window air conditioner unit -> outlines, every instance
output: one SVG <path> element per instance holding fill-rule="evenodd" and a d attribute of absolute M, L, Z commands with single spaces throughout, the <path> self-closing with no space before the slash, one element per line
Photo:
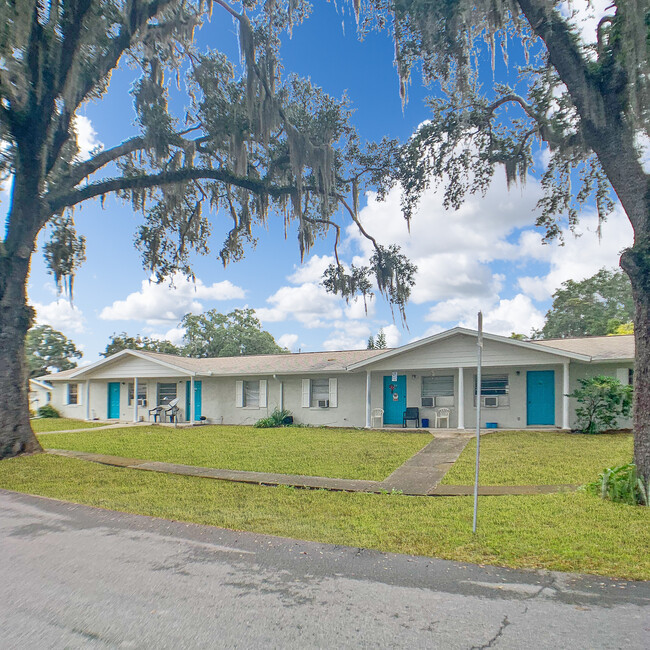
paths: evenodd
<path fill-rule="evenodd" d="M 143 406 L 143 407 L 147 406 L 147 400 L 145 399 L 139 399 L 137 400 L 138 406 Z"/>
<path fill-rule="evenodd" d="M 434 407 L 435 405 L 435 398 L 433 397 L 422 397 L 421 400 L 421 406 L 424 407 Z"/>
<path fill-rule="evenodd" d="M 498 407 L 499 403 L 499 401 L 498 396 L 487 396 L 483 398 L 483 405 L 486 407 Z"/>
<path fill-rule="evenodd" d="M 329 400 L 325 399 L 327 400 L 318 400 L 318 407 L 321 408 L 328 408 L 329 406 Z"/>

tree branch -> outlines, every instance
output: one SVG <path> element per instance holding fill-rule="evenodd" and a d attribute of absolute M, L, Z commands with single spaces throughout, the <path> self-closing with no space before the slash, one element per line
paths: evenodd
<path fill-rule="evenodd" d="M 295 189 L 291 186 L 273 187 L 264 180 L 253 180 L 237 176 L 231 172 L 222 169 L 196 168 L 186 168 L 182 169 L 154 174 L 109 179 L 99 182 L 90 184 L 82 188 L 46 197 L 46 201 L 50 214 L 72 207 L 84 201 L 109 193 L 139 189 L 145 189 L 196 180 L 215 180 L 242 188 L 257 194 L 267 194 L 275 198 L 290 194 Z"/>

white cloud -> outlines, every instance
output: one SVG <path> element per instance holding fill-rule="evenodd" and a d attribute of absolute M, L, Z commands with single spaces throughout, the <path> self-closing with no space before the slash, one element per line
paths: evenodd
<path fill-rule="evenodd" d="M 286 278 L 294 284 L 313 283 L 319 283 L 326 268 L 331 264 L 335 263 L 335 258 L 332 256 L 325 256 L 312 255 L 308 261 L 300 266 L 295 265 L 293 273 Z"/>
<path fill-rule="evenodd" d="M 65 332 L 83 333 L 85 330 L 85 319 L 80 309 L 65 299 L 59 299 L 48 304 L 32 303 L 33 308 L 36 310 L 36 322 L 39 324 L 47 324 L 56 329 Z"/>
<path fill-rule="evenodd" d="M 187 313 L 200 313 L 205 309 L 201 300 L 226 300 L 243 298 L 245 294 L 244 290 L 227 281 L 205 285 L 198 277 L 194 283 L 178 273 L 173 279 L 171 285 L 168 281 L 158 284 L 152 281 L 143 280 L 140 291 L 129 294 L 125 300 L 119 300 L 101 310 L 100 318 L 104 320 L 143 320 L 152 325 L 162 325 L 177 322 Z"/>
<path fill-rule="evenodd" d="M 486 332 L 508 336 L 513 332 L 529 335 L 533 328 L 540 329 L 544 323 L 544 315 L 533 304 L 530 297 L 519 294 L 511 299 L 502 299 L 493 307 L 487 310 L 483 315 L 483 327 Z M 473 319 L 461 322 L 461 326 L 477 329 L 476 313 Z"/>
<path fill-rule="evenodd" d="M 549 262 L 550 268 L 548 274 L 540 276 L 525 276 L 518 279 L 519 286 L 523 292 L 537 300 L 547 300 L 560 286 L 565 280 L 572 279 L 578 281 L 594 275 L 601 267 L 618 267 L 621 250 L 633 244 L 633 231 L 628 219 L 619 207 L 602 225 L 602 236 L 600 240 L 597 235 L 598 220 L 596 214 L 587 214 L 582 217 L 578 229 L 581 235 L 576 237 L 570 233 L 566 234 L 564 247 L 555 242 L 544 246 L 535 247 L 532 235 L 528 236 L 529 241 L 521 247 L 533 256 L 536 250 L 542 251 L 539 258 Z M 536 234 L 540 242 L 542 237 Z"/>
<path fill-rule="evenodd" d="M 153 332 L 149 334 L 150 338 L 157 340 L 165 340 L 170 342 L 175 345 L 180 346 L 183 342 L 183 338 L 185 334 L 185 328 L 179 327 L 175 327 L 170 329 L 164 333 L 157 333 Z"/>
<path fill-rule="evenodd" d="M 273 306 L 269 308 L 255 308 L 256 314 L 262 322 L 280 322 L 291 318 L 300 322 L 303 326 L 308 328 L 323 327 L 326 322 L 343 317 L 343 311 L 340 305 L 340 299 L 326 292 L 324 288 L 314 283 L 305 283 L 296 287 L 285 286 L 281 288 L 268 298 L 267 302 Z"/>
<path fill-rule="evenodd" d="M 395 324 L 391 324 L 383 327 L 383 329 L 386 339 L 387 347 L 391 348 L 398 347 L 400 344 L 402 334 Z"/>
<path fill-rule="evenodd" d="M 83 115 L 75 115 L 75 128 L 77 136 L 77 146 L 79 150 L 77 157 L 80 160 L 86 160 L 94 150 L 103 148 L 103 143 L 97 137 L 97 133 L 92 125 L 90 119 Z"/>
<path fill-rule="evenodd" d="M 281 347 L 286 348 L 293 352 L 295 352 L 297 348 L 297 343 L 299 339 L 299 336 L 295 334 L 285 334 L 278 337 L 277 342 Z"/>
<path fill-rule="evenodd" d="M 359 321 L 337 321 L 333 324 L 335 328 L 328 339 L 324 341 L 323 347 L 326 350 L 366 349 L 368 338 L 371 334 L 371 330 L 367 323 Z"/>
<path fill-rule="evenodd" d="M 385 201 L 379 203 L 371 192 L 368 196 L 368 205 L 360 212 L 360 219 L 364 227 L 383 245 L 398 244 L 404 253 L 418 268 L 415 285 L 412 291 L 412 302 L 418 304 L 467 296 L 480 296 L 497 291 L 501 282 L 489 266 L 495 260 L 519 260 L 524 252 L 509 239 L 519 230 L 533 223 L 535 206 L 540 196 L 539 183 L 530 177 L 526 186 L 507 191 L 503 179 L 497 177 L 485 196 L 470 196 L 457 212 L 445 210 L 441 191 L 434 189 L 425 192 L 409 229 L 401 214 L 400 193 L 397 188 L 390 192 Z M 363 254 L 352 260 L 356 264 L 365 264 L 372 252 L 372 246 L 352 224 L 347 230 L 348 240 L 357 244 Z"/>

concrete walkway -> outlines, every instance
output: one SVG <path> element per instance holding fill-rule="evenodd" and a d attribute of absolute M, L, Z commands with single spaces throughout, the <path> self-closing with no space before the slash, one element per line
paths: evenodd
<path fill-rule="evenodd" d="M 173 463 L 159 462 L 78 451 L 50 449 L 46 453 L 76 458 L 98 463 L 127 468 L 264 485 L 283 485 L 305 488 L 377 493 L 394 490 L 407 495 L 425 496 L 433 490 L 458 457 L 471 437 L 471 434 L 451 432 L 439 432 L 433 440 L 383 481 L 360 480 L 284 474 L 199 467 Z"/>

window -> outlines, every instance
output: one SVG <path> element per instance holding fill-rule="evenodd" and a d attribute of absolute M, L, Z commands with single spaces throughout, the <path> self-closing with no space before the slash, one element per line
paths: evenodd
<path fill-rule="evenodd" d="M 326 379 L 313 379 L 311 382 L 311 406 L 317 406 L 319 401 L 325 400 L 329 400 L 329 379 L 325 378 Z"/>
<path fill-rule="evenodd" d="M 68 399 L 67 403 L 70 405 L 75 405 L 79 403 L 78 387 L 78 383 L 69 383 L 68 386 Z"/>
<path fill-rule="evenodd" d="M 147 387 L 146 383 L 142 383 L 138 382 L 138 393 L 137 398 L 138 402 L 138 406 L 147 406 Z M 134 384 L 129 382 L 128 387 L 128 405 L 131 406 L 133 402 L 134 392 Z"/>
<path fill-rule="evenodd" d="M 483 375 L 481 381 L 481 390 L 482 396 L 492 396 L 507 395 L 509 391 L 509 382 L 507 374 L 501 375 L 491 375 Z M 475 375 L 474 380 L 474 394 L 476 397 L 477 391 L 477 379 Z"/>
<path fill-rule="evenodd" d="M 628 371 L 628 385 L 633 386 L 634 382 L 634 370 L 633 368 L 629 368 Z"/>
<path fill-rule="evenodd" d="M 260 395 L 260 383 L 258 379 L 254 381 L 243 381 L 243 406 L 248 407 L 259 407 L 260 403 L 259 397 Z"/>
<path fill-rule="evenodd" d="M 158 383 L 158 405 L 163 406 L 167 406 L 171 401 L 177 397 L 177 385 L 174 381 L 174 383 Z"/>
<path fill-rule="evenodd" d="M 302 379 L 302 408 L 319 407 L 323 407 L 336 408 L 338 404 L 338 378 L 319 378 L 315 379 Z"/>
<path fill-rule="evenodd" d="M 450 375 L 448 376 L 442 376 L 422 377 L 422 397 L 453 397 L 454 393 L 454 377 Z"/>

